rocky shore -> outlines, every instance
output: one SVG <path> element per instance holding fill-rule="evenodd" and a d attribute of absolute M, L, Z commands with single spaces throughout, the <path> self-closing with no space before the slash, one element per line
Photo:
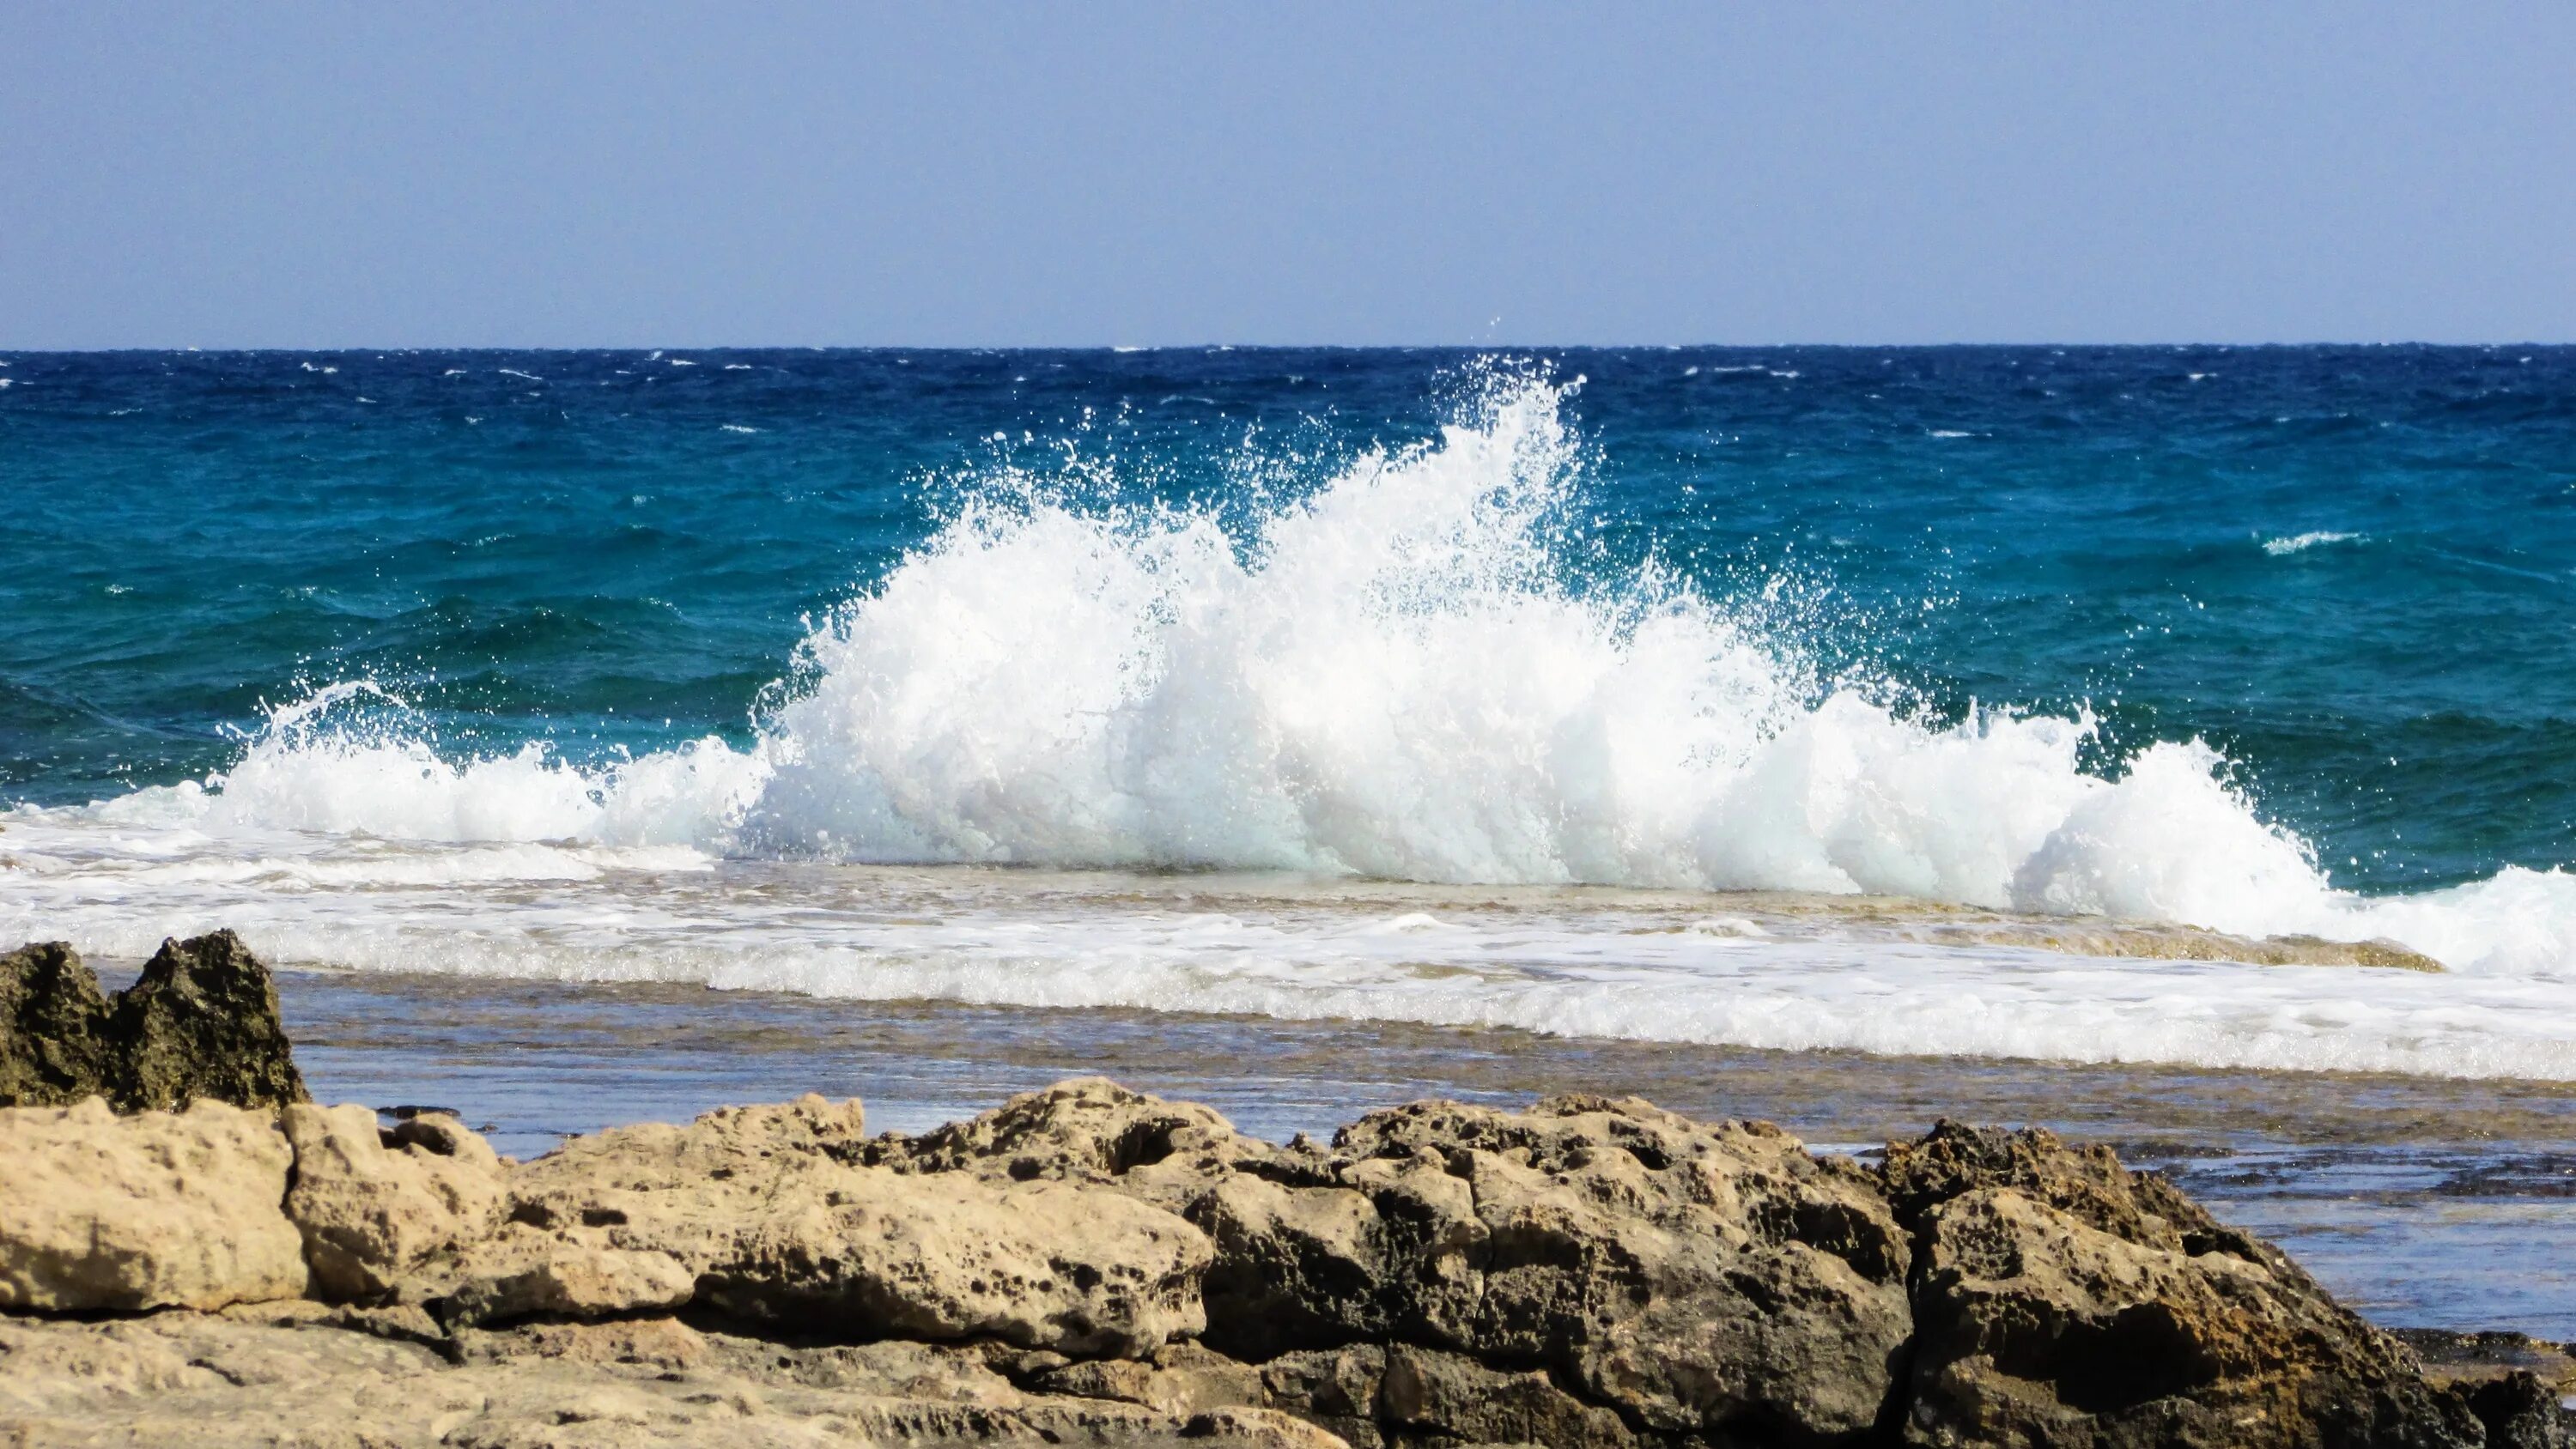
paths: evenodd
<path fill-rule="evenodd" d="M 1943 1124 L 1871 1162 L 1814 1153 L 1769 1123 L 1692 1121 L 1632 1098 L 1558 1096 L 1517 1112 L 1433 1100 L 1365 1115 L 1324 1141 L 1252 1139 L 1211 1109 L 1076 1079 L 924 1135 L 868 1134 L 859 1102 L 811 1098 L 587 1135 L 519 1164 L 446 1115 L 304 1102 L 265 970 L 228 934 L 169 944 L 114 1003 L 67 948 L 36 945 L 0 958 L 0 1103 L 0 1183 L 0 1444 L 544 1445 L 1226 1441 L 1309 1446 L 2055 1445 L 2533 1446 L 2570 1444 L 2562 1354 L 2525 1339 L 2402 1341 L 2343 1308 L 2280 1251 L 2220 1223 L 2161 1179 L 2049 1134 Z"/>

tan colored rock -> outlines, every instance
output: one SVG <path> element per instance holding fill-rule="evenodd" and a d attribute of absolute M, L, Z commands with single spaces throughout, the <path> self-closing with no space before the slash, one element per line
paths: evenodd
<path fill-rule="evenodd" d="M 1166 1101 L 1098 1077 L 1073 1079 L 1012 1098 L 1000 1108 L 913 1138 L 891 1133 L 868 1144 L 864 1161 L 906 1172 L 963 1172 L 993 1180 L 1022 1181 L 1048 1179 L 1110 1186 L 1168 1207 L 1193 1198 L 1212 1179 L 1245 1162 L 1267 1162 L 1280 1154 L 1273 1145 L 1239 1134 L 1222 1114 L 1201 1104 Z"/>
<path fill-rule="evenodd" d="M 1068 1363 L 1031 1376 L 1030 1387 L 1040 1392 L 1133 1402 L 1166 1413 L 1185 1416 L 1227 1408 L 1264 1406 L 1263 1384 L 1260 1370 L 1193 1345 L 1175 1345 L 1158 1354 L 1153 1361 L 1100 1359 Z"/>
<path fill-rule="evenodd" d="M 1582 1401 L 1556 1385 L 1544 1371 L 1496 1369 L 1464 1355 L 1410 1347 L 1390 1349 L 1378 1402 L 1378 1418 L 1388 1427 L 1432 1434 L 1446 1441 L 1491 1444 L 1542 1444 L 1554 1449 L 1632 1449 L 1640 1440 L 1615 1411 Z"/>
<path fill-rule="evenodd" d="M 1892 1195 L 1925 1244 L 1915 1301 L 1918 1329 L 1905 1434 L 1923 1445 L 2136 1446 L 2194 1443 L 2258 1446 L 2481 1446 L 2491 1441 L 2467 1395 L 2436 1389 L 2405 1346 L 2341 1307 L 2277 1249 L 2219 1224 L 2158 1177 L 2125 1172 L 2106 1149 L 2071 1150 L 2044 1131 L 2005 1132 L 1943 1124 L 1922 1141 L 1891 1146 L 1886 1172 Z"/>
<path fill-rule="evenodd" d="M 423 1268 L 409 1293 L 442 1299 L 453 1322 L 493 1321 L 531 1313 L 614 1313 L 698 1301 L 737 1315 L 855 1337 L 896 1336 L 949 1340 L 982 1337 L 1075 1353 L 1143 1353 L 1205 1325 L 1197 1287 L 1211 1252 L 1203 1234 L 1176 1216 L 1131 1197 L 1063 1181 L 995 1182 L 962 1175 L 929 1179 L 855 1164 L 859 1110 L 809 1098 L 794 1105 L 715 1112 L 686 1128 L 644 1125 L 581 1139 L 508 1175 L 510 1230 Z"/>
<path fill-rule="evenodd" d="M 300 1236 L 279 1206 L 286 1193 L 291 1151 L 270 1116 L 202 1099 L 182 1114 L 150 1113 L 120 1118 L 95 1097 L 69 1108 L 0 1108 L 0 1303 L 0 1308 L 59 1311 L 148 1309 L 174 1305 L 212 1309 L 233 1302 L 297 1297 L 308 1281 Z"/>
<path fill-rule="evenodd" d="M 903 1343 L 814 1350 L 694 1331 L 661 1319 L 617 1324 L 551 1324 L 472 1336 L 461 1358 L 319 1324 L 265 1324 L 180 1311 L 105 1324 L 0 1317 L 0 1444 L 32 1448 L 185 1445 L 214 1449 L 292 1444 L 404 1449 L 517 1446 L 629 1449 L 693 1443 L 752 1449 L 848 1444 L 1073 1446 L 1108 1449 L 1339 1449 L 1341 1441 L 1289 1415 L 1245 1406 L 1179 1415 L 1125 1402 L 1019 1393 L 979 1366 L 973 1351 Z"/>
<path fill-rule="evenodd" d="M 1522 1371 L 1544 1365 L 1596 1404 L 1658 1433 L 1832 1438 L 1871 1431 L 1889 1410 L 1910 1325 L 1904 1278 L 1910 1251 L 1873 1176 L 1850 1164 L 1821 1162 L 1767 1124 L 1700 1125 L 1639 1102 L 1562 1098 L 1522 1114 L 1433 1102 L 1371 1115 L 1339 1135 L 1330 1151 L 1276 1148 L 1241 1137 L 1216 1113 L 1087 1079 L 1024 1095 L 974 1121 L 871 1148 L 871 1158 L 907 1172 L 1094 1183 L 1181 1211 L 1216 1245 L 1205 1285 L 1209 1346 L 1249 1361 L 1363 1341 L 1444 1349 Z"/>
<path fill-rule="evenodd" d="M 913 1139 L 884 1139 L 868 1158 L 908 1172 L 1095 1183 L 1180 1211 L 1216 1245 L 1204 1287 L 1210 1347 L 1249 1361 L 1357 1342 L 1408 1343 L 1556 1373 L 1593 1402 L 1661 1434 L 1839 1437 L 1870 1432 L 1890 1409 L 1910 1324 L 1905 1278 L 1910 1250 L 1873 1176 L 1848 1162 L 1821 1162 L 1767 1123 L 1697 1124 L 1640 1102 L 1566 1097 L 1521 1114 L 1435 1102 L 1374 1114 L 1340 1133 L 1330 1151 L 1276 1148 L 1241 1137 L 1219 1114 L 1087 1079 L 1016 1097 L 997 1112 Z"/>
<path fill-rule="evenodd" d="M 1815 1156 L 1765 1123 L 1698 1124 L 1635 1101 L 1569 1096 L 1517 1113 L 1436 1101 L 1369 1115 L 1322 1147 L 1253 1142 L 1215 1113 L 1090 1080 L 1066 1083 L 936 1134 L 865 1139 L 858 1107 L 815 1098 L 603 1133 L 514 1169 L 453 1123 L 429 1119 L 379 1134 L 365 1109 L 290 1109 L 285 1124 L 217 1105 L 118 1120 L 99 1105 L 0 1112 L 0 1288 L 0 1307 L 234 1306 L 96 1323 L 0 1316 L 0 1444 L 345 1442 L 365 1445 L 944 1444 L 1430 1449 L 1513 1442 L 1592 1449 L 1776 1444 L 2361 1446 L 2365 1449 L 2539 1449 L 2571 1442 L 2535 1349 L 2493 1371 L 2429 1379 L 2411 1351 L 2339 1307 L 2277 1250 L 2216 1222 L 2163 1181 L 2039 1134 L 1949 1127 L 1892 1149 L 1883 1172 Z M 272 1301 L 304 1284 L 308 1256 L 319 1292 L 352 1302 Z"/>
<path fill-rule="evenodd" d="M 664 1251 L 627 1249 L 513 1226 L 511 1231 L 473 1244 L 464 1251 L 455 1281 L 442 1306 L 442 1316 L 450 1325 L 470 1325 L 540 1315 L 598 1317 L 669 1310 L 687 1305 L 696 1292 L 697 1276 L 686 1263 Z"/>
<path fill-rule="evenodd" d="M 497 1156 L 481 1138 L 450 1119 L 432 1116 L 405 1121 L 389 1132 L 378 1129 L 376 1113 L 368 1107 L 295 1104 L 282 1113 L 282 1125 L 295 1153 L 294 1185 L 284 1207 L 302 1235 L 316 1295 L 337 1300 L 380 1297 L 391 1290 L 404 1273 L 432 1253 L 484 1238 L 498 1226 L 504 1201 L 502 1170 Z"/>

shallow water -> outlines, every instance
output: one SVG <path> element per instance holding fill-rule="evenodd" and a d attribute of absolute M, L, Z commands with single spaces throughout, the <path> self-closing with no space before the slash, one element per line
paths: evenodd
<path fill-rule="evenodd" d="M 784 1099 L 810 1090 L 865 1099 L 872 1129 L 919 1131 L 1069 1075 L 1104 1074 L 1144 1090 L 1214 1104 L 1244 1130 L 1280 1141 L 1299 1131 L 1322 1135 L 1366 1110 L 1433 1095 L 1507 1105 L 1562 1091 L 1637 1095 L 1694 1116 L 1775 1119 L 1821 1150 L 1868 1151 L 1941 1118 L 2046 1126 L 2074 1139 L 2111 1143 L 2129 1164 L 2164 1169 L 2223 1218 L 2279 1242 L 2348 1303 L 2389 1326 L 2514 1330 L 2556 1340 L 2576 1337 L 2576 1087 L 2512 1081 L 2464 1082 L 2401 1076 L 2100 1067 L 1566 1039 L 1508 1030 L 1249 1018 L 1158 1011 L 819 1000 L 798 994 L 639 983 L 596 985 L 390 974 L 289 972 L 280 993 L 310 1086 L 320 1099 L 452 1107 L 517 1156 L 547 1151 L 564 1135 L 634 1120 L 680 1120 L 717 1105 Z"/>

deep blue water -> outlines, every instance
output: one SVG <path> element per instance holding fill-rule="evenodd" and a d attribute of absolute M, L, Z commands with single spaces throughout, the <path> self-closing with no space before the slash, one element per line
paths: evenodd
<path fill-rule="evenodd" d="M 740 741 L 811 617 L 884 577 L 957 495 L 1007 467 L 1057 469 L 1068 445 L 1125 495 L 1237 507 L 1320 479 L 1369 444 L 1426 440 L 1455 412 L 1473 356 L 1436 351 L 5 353 L 0 428 L 0 801 L 69 804 L 225 769 L 272 706 L 323 682 L 371 677 L 425 706 L 444 748 L 475 753 L 542 736 L 572 756 L 656 749 L 713 731 Z M 1652 551 L 1715 597 L 1767 612 L 1828 663 L 1911 690 L 1936 714 L 1982 704 L 2098 712 L 2106 768 L 2144 741 L 2203 736 L 2229 756 L 2263 814 L 2309 839 L 2337 885 L 2397 890 L 2576 860 L 2576 348 L 2115 348 L 1548 350 L 1586 459 L 1568 568 L 1619 572 Z"/>

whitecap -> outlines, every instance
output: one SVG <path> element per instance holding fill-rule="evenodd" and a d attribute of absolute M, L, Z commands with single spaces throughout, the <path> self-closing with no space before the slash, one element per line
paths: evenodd
<path fill-rule="evenodd" d="M 2277 557 L 2298 553 L 2317 546 L 2362 540 L 2363 536 L 2357 533 L 2334 531 L 2310 531 L 2291 536 L 2276 537 L 2263 541 L 2261 546 L 2266 554 Z"/>
<path fill-rule="evenodd" d="M 1006 469 L 972 491 L 936 538 L 817 626 L 797 651 L 799 681 L 746 751 L 714 741 L 605 771 L 579 771 L 535 747 L 495 759 L 453 760 L 417 737 L 334 734 L 323 710 L 283 711 L 216 789 L 239 822 L 451 840 L 592 838 L 644 778 L 707 778 L 707 818 L 656 827 L 734 853 L 872 862 L 995 862 L 1062 867 L 1274 868 L 1410 880 L 1851 892 L 2183 922 L 2243 933 L 2333 928 L 2331 895 L 2296 838 L 2258 819 L 2206 746 L 2169 741 L 2130 758 L 2117 781 L 2082 770 L 2091 719 L 1984 711 L 1948 724 L 1917 719 L 1862 689 L 1823 687 L 1800 653 L 1656 567 L 1604 587 L 1570 582 L 1583 455 L 1561 416 L 1563 387 L 1500 377 L 1432 444 L 1367 453 L 1320 489 L 1233 530 L 1212 511 L 1101 509 Z"/>

